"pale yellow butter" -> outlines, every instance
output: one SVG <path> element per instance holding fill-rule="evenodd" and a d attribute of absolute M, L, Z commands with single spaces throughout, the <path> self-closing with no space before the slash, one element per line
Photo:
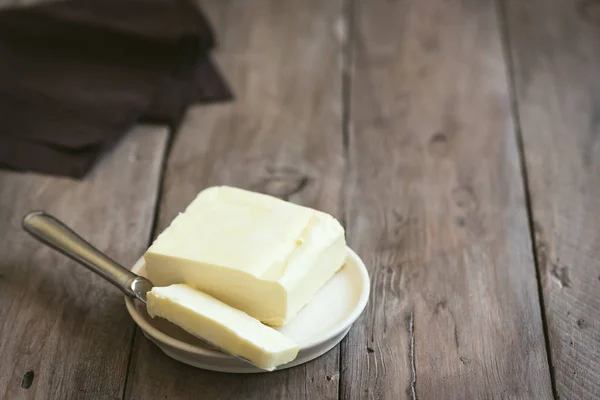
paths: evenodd
<path fill-rule="evenodd" d="M 272 370 L 276 367 L 289 362 L 296 358 L 298 351 L 298 345 L 284 335 L 242 312 L 204 293 L 182 284 L 165 287 L 154 287 L 147 295 L 147 309 L 150 317 L 162 317 L 179 326 L 191 334 L 209 342 L 232 354 L 246 359 L 261 369 Z"/>
<path fill-rule="evenodd" d="M 184 283 L 207 293 L 265 323 L 276 326 L 282 325 L 293 319 L 298 312 L 344 263 L 346 258 L 346 246 L 343 227 L 332 217 L 327 214 L 269 196 L 230 187 L 214 187 L 202 191 L 183 213 L 176 217 L 169 227 L 155 241 L 144 256 L 149 279 L 157 286 L 166 286 L 178 283 Z"/>

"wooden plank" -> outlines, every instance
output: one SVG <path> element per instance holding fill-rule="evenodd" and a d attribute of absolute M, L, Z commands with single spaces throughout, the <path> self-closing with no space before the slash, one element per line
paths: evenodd
<path fill-rule="evenodd" d="M 341 37 L 337 37 L 341 15 L 340 2 L 267 0 L 223 2 L 215 0 L 202 2 L 202 9 L 206 11 L 215 27 L 220 44 L 216 58 L 233 88 L 236 98 L 234 103 L 198 108 L 190 111 L 173 145 L 167 167 L 157 233 L 161 231 L 194 197 L 198 192 L 209 185 L 228 184 L 262 192 L 321 209 L 340 217 L 341 188 L 344 165 L 341 124 Z M 169 359 L 139 333 L 135 341 L 126 397 L 132 399 L 162 398 L 251 399 L 284 398 L 338 398 L 338 347 L 316 361 L 292 369 L 269 374 L 239 375 L 212 373 L 193 368 Z"/>
<path fill-rule="evenodd" d="M 513 128 L 505 66 L 494 2 L 490 0 L 449 2 L 441 0 L 394 2 L 380 0 L 359 3 L 355 9 L 354 48 L 349 139 L 348 224 L 349 241 L 370 267 L 373 295 L 365 313 L 341 349 L 341 398 L 450 398 L 552 398 L 552 394 L 518 152 Z"/>
<path fill-rule="evenodd" d="M 0 298 L 0 399 L 120 399 L 123 391 L 134 325 L 126 311 L 121 293 L 107 282 L 29 237 L 21 228 L 21 217 L 30 209 L 45 209 L 62 219 L 107 254 L 126 265 L 131 265 L 141 254 L 149 242 L 161 168 L 168 132 L 165 128 L 141 127 L 135 129 L 82 181 L 24 173 L 0 171 Z"/>
<path fill-rule="evenodd" d="M 600 77 L 600 3 L 591 1 L 534 0 L 526 2 L 515 0 L 506 2 L 506 19 L 511 46 L 516 90 L 526 161 L 536 237 L 537 260 L 542 280 L 543 294 L 557 394 L 560 399 L 600 399 Z"/>

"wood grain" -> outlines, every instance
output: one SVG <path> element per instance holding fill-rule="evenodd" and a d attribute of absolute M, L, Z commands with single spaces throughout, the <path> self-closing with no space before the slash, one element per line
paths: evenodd
<path fill-rule="evenodd" d="M 347 228 L 350 244 L 363 257 L 370 268 L 373 295 L 365 313 L 341 349 L 341 399 L 537 398 L 549 399 L 552 395 L 520 164 L 511 115 L 508 85 L 494 1 L 430 1 L 392 2 L 380 0 L 357 2 L 353 12 L 355 21 L 349 138 L 349 174 L 347 192 Z"/>
<path fill-rule="evenodd" d="M 216 0 L 202 2 L 202 9 L 206 11 L 215 27 L 220 44 L 217 60 L 231 84 L 236 98 L 235 103 L 191 109 L 175 141 L 168 161 L 158 223 L 157 234 L 205 187 L 217 184 L 228 184 L 270 194 L 341 216 L 341 192 L 344 168 L 342 125 L 341 60 L 342 56 L 341 3 L 317 0 L 280 2 L 276 0 L 237 1 L 225 2 Z M 206 372 L 171 360 L 139 333 L 135 341 L 126 397 L 130 399 L 164 398 L 249 399 L 289 398 L 330 399 L 338 397 L 338 348 L 308 364 L 276 373 L 252 375 L 237 375 Z"/>
<path fill-rule="evenodd" d="M 518 109 L 522 131 L 536 237 L 537 259 L 540 271 L 557 394 L 560 399 L 600 399 L 600 77 L 600 1 L 533 1 L 506 1 L 506 18 L 512 54 Z"/>
<path fill-rule="evenodd" d="M 0 172 L 0 306 L 0 399 L 121 399 L 133 332 L 133 323 L 125 309 L 121 293 L 102 279 L 39 243 L 23 232 L 20 225 L 22 216 L 31 209 L 44 209 L 63 220 L 100 249 L 125 265 L 131 265 L 141 255 L 148 243 L 153 220 L 161 166 L 168 134 L 166 129 L 146 126 L 134 129 L 95 169 L 85 180 L 80 181 L 24 173 Z"/>

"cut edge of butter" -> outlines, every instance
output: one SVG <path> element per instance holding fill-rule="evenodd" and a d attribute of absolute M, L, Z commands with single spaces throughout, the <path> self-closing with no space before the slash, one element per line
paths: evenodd
<path fill-rule="evenodd" d="M 261 322 L 245 313 L 222 302 L 209 295 L 184 284 L 176 284 L 165 287 L 154 287 L 147 295 L 147 311 L 152 318 L 161 317 L 177 325 L 189 333 L 218 347 L 231 354 L 247 360 L 256 366 L 267 371 L 273 371 L 277 366 L 289 363 L 296 358 L 300 347 L 293 341 L 278 331 L 261 323 Z"/>

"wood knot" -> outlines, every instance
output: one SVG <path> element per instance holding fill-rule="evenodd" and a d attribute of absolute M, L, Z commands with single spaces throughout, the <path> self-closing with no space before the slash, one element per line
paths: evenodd
<path fill-rule="evenodd" d="M 443 310 L 445 310 L 447 306 L 447 302 L 446 300 L 442 300 L 437 303 L 435 307 L 434 314 L 438 314 Z"/>
<path fill-rule="evenodd" d="M 596 24 L 600 24 L 600 1 L 596 0 L 584 0 L 579 2 L 577 7 L 578 13 L 582 19 L 589 23 Z"/>
<path fill-rule="evenodd" d="M 374 353 L 374 349 L 370 347 L 367 346 L 366 348 L 368 353 Z"/>
<path fill-rule="evenodd" d="M 587 324 L 585 320 L 583 319 L 578 319 L 576 322 L 578 328 L 581 329 L 585 329 L 587 326 Z"/>
<path fill-rule="evenodd" d="M 475 211 L 478 209 L 478 200 L 472 188 L 468 186 L 461 186 L 463 187 L 458 187 L 453 190 L 451 195 L 452 199 L 456 206 L 463 210 L 467 213 Z"/>
<path fill-rule="evenodd" d="M 571 283 L 569 270 L 569 266 L 560 266 L 557 264 L 553 264 L 552 267 L 551 274 L 558 282 L 561 288 L 567 287 L 565 288 L 571 288 Z"/>
<path fill-rule="evenodd" d="M 26 372 L 23 376 L 21 383 L 21 388 L 25 389 L 29 389 L 33 383 L 34 377 L 35 376 L 34 371 L 31 370 Z"/>
<path fill-rule="evenodd" d="M 304 190 L 310 181 L 310 178 L 306 175 L 292 168 L 282 168 L 284 169 L 272 170 L 267 169 L 266 175 L 257 182 L 251 185 L 251 190 L 273 196 L 285 200 L 289 200 L 290 197 Z"/>
<path fill-rule="evenodd" d="M 429 149 L 432 154 L 440 157 L 446 155 L 448 151 L 448 140 L 447 136 L 443 133 L 438 132 L 433 135 L 432 136 L 429 141 Z"/>

